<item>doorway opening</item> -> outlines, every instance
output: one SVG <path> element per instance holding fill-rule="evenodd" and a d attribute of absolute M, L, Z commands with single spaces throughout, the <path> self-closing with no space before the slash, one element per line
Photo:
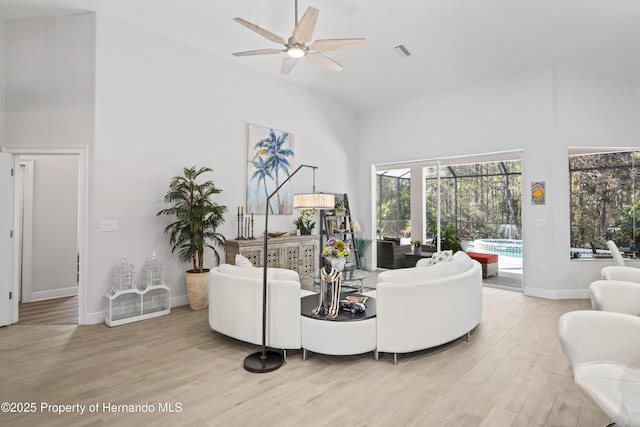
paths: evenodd
<path fill-rule="evenodd" d="M 379 240 L 397 239 L 399 245 L 408 246 L 411 242 L 420 241 L 427 256 L 437 250 L 461 250 L 498 255 L 498 273 L 483 278 L 484 285 L 522 292 L 523 286 L 521 214 L 522 208 L 521 152 L 509 152 L 376 166 L 376 233 Z"/>
<path fill-rule="evenodd" d="M 16 170 L 20 170 L 20 179 L 16 179 L 16 194 L 20 195 L 15 229 L 18 242 L 14 268 L 17 273 L 14 282 L 14 295 L 20 296 L 13 299 L 13 323 L 83 324 L 86 317 L 86 261 L 87 257 L 86 204 L 86 149 L 35 149 L 12 147 L 4 150 L 15 155 Z"/>

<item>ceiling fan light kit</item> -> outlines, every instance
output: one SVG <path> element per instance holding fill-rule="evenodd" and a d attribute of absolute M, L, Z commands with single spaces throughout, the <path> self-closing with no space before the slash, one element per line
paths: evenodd
<path fill-rule="evenodd" d="M 246 51 L 233 53 L 234 56 L 248 56 L 287 53 L 282 63 L 281 74 L 288 74 L 296 64 L 298 59 L 304 57 L 310 62 L 335 71 L 343 70 L 342 66 L 322 53 L 345 48 L 361 46 L 365 43 L 365 38 L 329 39 L 316 40 L 308 46 L 305 44 L 311 41 L 319 13 L 318 9 L 312 7 L 308 8 L 302 18 L 298 22 L 298 9 L 297 0 L 295 0 L 295 26 L 291 37 L 286 41 L 281 37 L 243 19 L 238 17 L 233 20 L 261 35 L 269 41 L 283 45 L 285 49 L 265 49 Z"/>
<path fill-rule="evenodd" d="M 290 46 L 286 51 L 286 52 L 290 57 L 297 58 L 301 58 L 301 57 L 305 56 L 306 52 L 305 51 L 302 47 L 298 46 Z"/>

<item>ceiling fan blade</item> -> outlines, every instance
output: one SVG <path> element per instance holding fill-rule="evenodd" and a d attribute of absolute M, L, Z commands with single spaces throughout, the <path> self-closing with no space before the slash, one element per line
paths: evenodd
<path fill-rule="evenodd" d="M 326 56 L 319 52 L 308 53 L 305 57 L 311 62 L 319 65 L 326 68 L 336 71 L 340 71 L 344 68 L 342 66 Z"/>
<path fill-rule="evenodd" d="M 283 59 L 281 71 L 281 74 L 289 74 L 289 73 L 294 67 L 297 63 L 299 58 L 291 57 L 287 56 L 287 57 Z"/>
<path fill-rule="evenodd" d="M 349 38 L 347 39 L 329 39 L 317 40 L 309 46 L 309 49 L 320 52 L 326 52 L 346 48 L 356 47 L 365 44 L 365 38 Z"/>
<path fill-rule="evenodd" d="M 278 54 L 283 52 L 283 50 L 275 49 L 263 49 L 259 50 L 255 50 L 239 52 L 233 53 L 233 56 L 246 56 L 261 55 L 274 54 Z"/>
<path fill-rule="evenodd" d="M 245 20 L 241 18 L 237 17 L 233 20 L 244 26 L 261 35 L 267 39 L 273 42 L 283 44 L 281 45 L 286 45 L 285 40 L 281 37 L 264 29 Z"/>
<path fill-rule="evenodd" d="M 292 35 L 296 42 L 302 44 L 310 41 L 312 37 L 316 24 L 317 18 L 318 18 L 319 10 L 309 6 L 305 13 L 298 23 L 293 31 L 293 35 Z"/>

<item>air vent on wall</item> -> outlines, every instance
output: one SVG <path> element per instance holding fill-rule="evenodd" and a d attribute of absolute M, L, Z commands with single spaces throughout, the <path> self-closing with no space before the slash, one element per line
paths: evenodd
<path fill-rule="evenodd" d="M 411 54 L 411 52 L 403 45 L 399 45 L 394 48 L 401 56 L 406 57 L 410 56 Z"/>

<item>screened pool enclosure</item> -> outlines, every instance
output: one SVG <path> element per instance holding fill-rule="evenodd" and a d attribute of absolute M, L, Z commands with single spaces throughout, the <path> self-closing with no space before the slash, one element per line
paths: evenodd
<path fill-rule="evenodd" d="M 432 238 L 439 219 L 443 226 L 452 224 L 460 238 L 465 240 L 484 239 L 521 239 L 521 210 L 522 198 L 521 165 L 518 160 L 441 166 L 434 165 L 424 167 L 425 183 L 424 229 L 426 239 Z M 388 237 L 409 240 L 411 236 L 411 168 L 379 170 L 377 174 L 377 200 L 376 213 L 378 238 Z"/>

